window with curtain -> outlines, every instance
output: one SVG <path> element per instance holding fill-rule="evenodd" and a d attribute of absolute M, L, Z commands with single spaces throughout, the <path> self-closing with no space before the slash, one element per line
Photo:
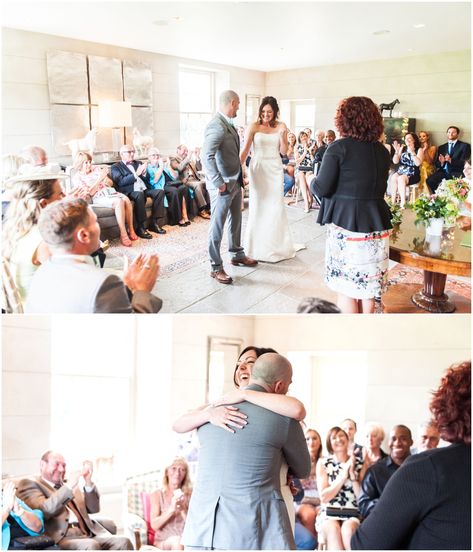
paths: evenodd
<path fill-rule="evenodd" d="M 214 72 L 188 68 L 181 68 L 179 75 L 180 130 L 180 141 L 191 148 L 202 146 L 204 129 L 210 120 L 215 110 L 215 77 Z"/>

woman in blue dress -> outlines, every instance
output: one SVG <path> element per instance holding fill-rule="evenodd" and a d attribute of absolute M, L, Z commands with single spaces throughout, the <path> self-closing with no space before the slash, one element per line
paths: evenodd
<path fill-rule="evenodd" d="M 405 145 L 402 145 L 396 142 L 394 146 L 395 152 L 393 158 L 393 162 L 399 165 L 397 172 L 392 175 L 391 180 L 391 193 L 393 203 L 396 203 L 396 198 L 398 191 L 400 198 L 400 207 L 404 209 L 406 198 L 406 189 L 408 185 L 413 185 L 420 182 L 420 168 L 424 158 L 424 154 L 418 136 L 414 133 L 407 133 L 404 139 Z"/>

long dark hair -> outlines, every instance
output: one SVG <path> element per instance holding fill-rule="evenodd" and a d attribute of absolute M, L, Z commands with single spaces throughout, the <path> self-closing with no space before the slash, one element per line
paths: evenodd
<path fill-rule="evenodd" d="M 270 348 L 264 348 L 253 346 L 248 346 L 240 353 L 239 357 L 240 359 L 242 355 L 251 350 L 255 352 L 257 358 L 266 353 L 277 353 L 276 349 Z M 238 369 L 238 363 L 235 367 L 233 377 L 234 385 L 238 388 L 238 384 L 236 380 L 236 373 Z"/>
<path fill-rule="evenodd" d="M 277 101 L 273 96 L 267 96 L 262 99 L 259 109 L 258 114 L 258 123 L 262 125 L 262 111 L 265 106 L 269 105 L 273 111 L 274 116 L 271 122 L 271 126 L 275 126 L 279 115 L 279 107 Z"/>

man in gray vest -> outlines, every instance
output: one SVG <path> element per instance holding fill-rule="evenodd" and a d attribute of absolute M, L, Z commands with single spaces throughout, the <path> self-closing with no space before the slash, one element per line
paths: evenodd
<path fill-rule="evenodd" d="M 224 227 L 228 215 L 229 221 L 228 239 L 229 251 L 232 255 L 231 264 L 244 266 L 253 267 L 257 265 L 257 261 L 246 256 L 241 245 L 241 196 L 242 172 L 239 155 L 240 147 L 238 134 L 233 125 L 233 119 L 237 113 L 240 102 L 238 95 L 233 90 L 227 90 L 221 93 L 219 111 L 206 127 L 203 148 L 203 161 L 206 178 L 206 185 L 211 199 L 211 223 L 209 233 L 209 253 L 212 270 L 210 275 L 219 282 L 223 284 L 231 284 L 233 280 L 224 270 L 220 250 Z"/>
<path fill-rule="evenodd" d="M 188 549 L 238 549 L 243 550 L 296 549 L 287 509 L 280 490 L 281 465 L 285 461 L 289 467 L 289 473 L 300 478 L 306 478 L 310 472 L 310 458 L 301 426 L 294 420 L 247 402 L 238 404 L 239 410 L 247 415 L 247 425 L 233 434 L 208 423 L 197 430 L 200 442 L 198 478 L 191 499 L 182 541 Z M 267 353 L 258 358 L 254 366 L 248 389 L 278 394 L 286 394 L 292 379 L 292 367 L 287 359 L 275 353 Z"/>

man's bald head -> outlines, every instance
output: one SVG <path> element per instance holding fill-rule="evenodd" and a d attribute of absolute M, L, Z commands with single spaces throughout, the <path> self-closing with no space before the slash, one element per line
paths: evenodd
<path fill-rule="evenodd" d="M 276 353 L 267 353 L 259 356 L 253 367 L 250 383 L 255 383 L 260 385 L 270 392 L 281 394 L 286 394 L 288 390 L 289 386 L 292 381 L 292 367 L 290 362 L 284 357 Z"/>

